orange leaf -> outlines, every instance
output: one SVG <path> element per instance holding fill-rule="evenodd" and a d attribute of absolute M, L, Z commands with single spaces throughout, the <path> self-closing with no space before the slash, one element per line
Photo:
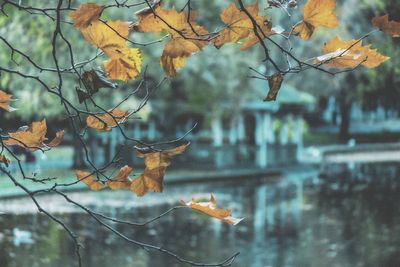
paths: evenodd
<path fill-rule="evenodd" d="M 221 209 L 217 207 L 215 199 L 213 195 L 211 193 L 210 201 L 208 202 L 197 202 L 194 200 L 185 203 L 186 206 L 192 209 L 200 212 L 223 221 L 224 222 L 232 225 L 236 225 L 245 218 L 235 218 L 231 216 L 231 210 L 229 209 Z"/>
<path fill-rule="evenodd" d="M 100 116 L 98 114 L 97 117 L 92 115 L 88 116 L 86 122 L 88 127 L 93 128 L 99 131 L 111 131 L 113 127 L 115 127 L 119 124 L 126 122 L 128 113 L 127 111 L 123 111 L 118 108 L 113 109 L 115 110 L 109 111 L 112 114 L 106 113 L 105 114 Z"/>
<path fill-rule="evenodd" d="M 132 171 L 133 169 L 127 165 L 123 166 L 118 173 L 119 174 L 107 181 L 107 185 L 110 189 L 114 190 L 119 189 L 129 189 L 132 183 L 128 176 Z"/>
<path fill-rule="evenodd" d="M 254 27 L 252 21 L 247 14 L 243 11 L 237 8 L 235 4 L 231 3 L 229 6 L 222 11 L 220 16 L 222 21 L 227 25 L 225 29 L 221 32 L 220 32 L 218 37 L 214 39 L 214 44 L 216 48 L 221 48 L 224 44 L 232 42 L 237 42 L 245 38 L 249 39 L 243 43 L 240 50 L 244 50 L 259 42 L 260 40 L 256 35 L 254 31 Z M 258 1 L 254 4 L 246 7 L 246 10 L 250 13 L 252 18 L 254 19 L 258 26 L 257 31 L 259 35 L 262 39 L 274 33 L 271 32 L 272 25 L 269 20 L 267 16 L 259 16 Z"/>
<path fill-rule="evenodd" d="M 1 90 L 0 91 L 0 108 L 5 110 L 6 111 L 11 111 L 15 110 L 13 108 L 9 106 L 9 102 L 11 101 L 12 97 L 12 95 L 5 92 Z"/>
<path fill-rule="evenodd" d="M 76 170 L 76 175 L 78 180 L 83 182 L 84 183 L 93 191 L 97 191 L 102 189 L 105 188 L 105 185 L 94 178 L 89 172 L 78 170 Z"/>
<path fill-rule="evenodd" d="M 138 21 L 133 28 L 139 32 L 152 32 L 156 33 L 161 32 L 168 32 L 170 37 L 169 40 L 164 48 L 160 61 L 161 65 L 168 76 L 172 76 L 176 75 L 176 71 L 184 65 L 184 58 L 192 55 L 202 50 L 208 43 L 206 39 L 208 32 L 202 27 L 196 24 L 195 19 L 195 13 L 191 12 L 191 17 L 185 12 L 178 12 L 175 8 L 168 10 L 163 9 L 159 4 L 154 9 L 154 13 L 149 9 L 137 13 Z"/>
<path fill-rule="evenodd" d="M 389 21 L 389 15 L 386 15 L 382 16 L 375 17 L 372 19 L 372 23 L 375 27 L 379 28 L 379 30 L 393 37 L 400 37 L 400 22 L 393 21 Z"/>
<path fill-rule="evenodd" d="M 336 0 L 308 0 L 304 8 L 303 15 L 304 16 L 303 21 L 294 28 L 293 32 L 298 35 L 303 39 L 306 40 L 310 39 L 315 29 L 316 28 L 322 26 L 329 28 L 334 28 L 338 26 L 337 18 L 335 12 L 336 4 Z"/>
<path fill-rule="evenodd" d="M 389 59 L 389 57 L 384 56 L 377 52 L 377 50 L 370 47 L 372 45 L 362 46 L 362 40 L 353 40 L 343 41 L 337 36 L 327 43 L 322 48 L 324 55 L 317 58 L 317 64 L 326 64 L 328 67 L 341 69 L 352 68 L 362 65 L 368 68 L 373 68 L 377 67 L 381 64 Z"/>
<path fill-rule="evenodd" d="M 116 80 L 121 80 L 125 82 L 136 77 L 140 73 L 141 69 L 141 57 L 140 50 L 136 48 L 127 48 L 120 51 L 121 55 L 117 58 L 113 58 L 108 60 L 104 62 L 104 67 L 106 72 L 109 79 Z"/>
<path fill-rule="evenodd" d="M 74 22 L 74 26 L 79 30 L 80 30 L 87 27 L 94 21 L 99 20 L 101 14 L 104 8 L 105 7 L 92 3 L 88 3 L 84 4 L 81 4 L 79 8 L 77 10 L 70 13 L 70 17 L 72 18 Z"/>
<path fill-rule="evenodd" d="M 9 133 L 10 138 L 4 141 L 5 144 L 10 146 L 15 145 L 27 148 L 29 148 L 33 151 L 38 149 L 43 146 L 43 142 L 48 139 L 45 136 L 47 131 L 46 120 L 44 119 L 41 121 L 33 122 L 30 128 L 24 129 L 18 131 L 13 133 Z"/>
<path fill-rule="evenodd" d="M 50 143 L 46 144 L 47 146 L 51 147 L 55 147 L 59 145 L 63 139 L 64 137 L 64 130 L 60 131 L 59 130 L 56 134 L 56 136 Z"/>
<path fill-rule="evenodd" d="M 141 196 L 145 195 L 148 191 L 157 192 L 162 192 L 163 188 L 163 180 L 165 173 L 166 169 L 171 163 L 172 157 L 181 154 L 186 150 L 189 145 L 189 143 L 175 148 L 159 152 L 138 152 L 138 157 L 144 157 L 145 161 L 145 168 L 144 172 L 140 176 L 133 180 L 131 185 L 131 189 L 136 195 Z"/>
<path fill-rule="evenodd" d="M 0 155 L 0 162 L 4 164 L 8 167 L 8 166 L 10 162 L 10 161 L 6 156 L 2 155 Z"/>

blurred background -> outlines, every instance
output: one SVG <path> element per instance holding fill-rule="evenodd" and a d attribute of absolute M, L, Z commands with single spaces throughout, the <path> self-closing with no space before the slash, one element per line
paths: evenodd
<path fill-rule="evenodd" d="M 396 205 L 400 198 L 400 41 L 376 32 L 365 40 L 391 59 L 375 70 L 361 69 L 334 76 L 311 70 L 287 77 L 275 102 L 263 102 L 268 86 L 266 81 L 248 78 L 253 74 L 249 67 L 267 74 L 270 70 L 262 65 L 263 53 L 257 46 L 241 53 L 237 44 L 226 45 L 219 50 L 211 46 L 188 59 L 186 66 L 174 77 L 153 93 L 150 100 L 134 119 L 122 126 L 131 137 L 150 142 L 180 138 L 197 124 L 184 139 L 191 142 L 190 150 L 176 158 L 166 176 L 164 193 L 136 197 L 130 192 L 89 192 L 84 184 L 77 184 L 67 189 L 70 197 L 104 214 L 138 222 L 154 217 L 183 200 L 214 194 L 220 206 L 232 208 L 234 217 L 246 217 L 239 225 L 233 227 L 216 220 L 185 210 L 179 210 L 145 227 L 118 226 L 126 235 L 145 242 L 161 245 L 182 256 L 198 261 L 219 261 L 238 251 L 242 252 L 232 266 L 254 267 L 279 266 L 400 266 L 400 212 Z M 47 188 L 54 184 L 75 181 L 74 169 L 87 167 L 83 147 L 68 131 L 67 116 L 58 99 L 47 93 L 35 82 L 5 73 L 0 74 L 0 88 L 14 95 L 15 101 L 11 105 L 18 110 L 10 113 L 0 112 L 2 134 L 46 117 L 51 137 L 60 128 L 66 128 L 66 136 L 62 145 L 46 153 L 15 150 L 24 160 L 25 171 L 35 177 L 58 177 L 44 184 L 25 180 L 21 183 L 32 189 Z M 0 175 L 0 267 L 41 266 L 75 266 L 74 246 L 64 230 L 45 216 L 39 214 L 31 200 L 6 177 Z M 38 196 L 41 204 L 73 228 L 83 245 L 83 266 L 130 266 L 134 267 L 185 266 L 166 256 L 128 245 L 110 232 L 100 227 L 85 214 L 53 195 Z M 373 30 L 370 19 L 389 12 L 391 19 L 400 21 L 400 0 L 338 0 L 337 13 L 341 26 L 333 30 L 318 29 L 310 42 L 296 41 L 294 52 L 304 60 L 321 54 L 320 46 L 336 34 L 346 39 L 356 39 Z M 0 17 L 0 35 L 15 47 L 27 53 L 42 66 L 53 67 L 51 40 L 54 24 L 44 15 L 30 14 L 6 4 Z M 135 174 L 140 174 L 143 162 L 136 157 L 133 145 L 127 144 L 119 130 L 101 133 L 89 131 L 85 137 L 91 158 L 99 166 L 108 162 L 122 147 L 123 163 L 133 166 Z M 17 54 L 11 59 L 11 49 L 0 39 L 0 66 L 39 76 L 48 84 L 57 84 L 57 76 L 48 72 L 40 73 Z M 199 11 L 199 24 L 211 28 L 219 24 L 219 12 L 230 3 L 226 0 L 212 1 L 193 1 L 193 7 Z M 158 63 L 164 45 L 140 46 L 149 80 L 156 85 L 164 74 Z M 71 40 L 78 63 L 96 55 L 97 51 L 85 41 L 74 27 L 66 25 L 62 32 Z M 133 81 L 116 89 L 101 89 L 94 97 L 104 108 L 111 108 L 123 99 L 127 92 L 138 85 Z M 304 1 L 300 1 L 291 18 L 282 9 L 266 10 L 267 1 L 260 1 L 260 11 L 270 16 L 275 25 L 287 28 L 299 20 Z M 111 8 L 105 11 L 102 18 L 135 21 L 135 9 Z M 79 105 L 75 88 L 77 80 L 72 76 L 64 78 L 64 92 L 69 100 Z M 61 66 L 69 66 L 68 50 L 65 44 L 59 43 Z M 132 33 L 129 38 L 142 42 L 156 40 L 157 35 Z M 33 1 L 23 0 L 18 3 L 25 6 L 54 6 L 54 1 Z M 137 97 L 124 102 L 124 108 L 135 109 L 144 93 L 139 91 Z M 98 59 L 86 66 L 86 70 L 101 68 L 103 59 Z M 186 1 L 165 1 L 165 6 L 182 7 Z M 13 161 L 8 168 L 16 177 L 20 177 L 18 166 Z M 284 62 L 279 52 L 272 50 L 273 57 Z M 76 8 L 83 1 L 71 1 Z M 100 5 L 115 1 L 95 1 Z"/>

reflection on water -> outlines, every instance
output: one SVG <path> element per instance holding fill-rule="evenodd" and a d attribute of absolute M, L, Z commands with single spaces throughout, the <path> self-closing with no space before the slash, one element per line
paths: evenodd
<path fill-rule="evenodd" d="M 216 197 L 222 206 L 233 206 L 234 215 L 247 217 L 238 225 L 233 227 L 184 209 L 179 210 L 151 225 L 139 228 L 118 225 L 118 230 L 138 240 L 166 247 L 186 258 L 201 261 L 219 261 L 237 251 L 241 252 L 233 266 L 254 267 L 277 266 L 352 266 L 400 266 L 400 211 L 397 207 L 400 200 L 400 165 L 390 164 L 370 165 L 338 166 L 318 177 L 298 173 L 268 182 L 260 180 L 244 180 L 209 184 L 172 186 L 165 195 L 170 199 L 186 198 L 194 189 L 197 194 L 217 192 Z M 40 267 L 61 267 L 74 266 L 74 248 L 66 233 L 57 225 L 40 215 L 25 214 L 21 215 L 0 215 L 0 267 L 19 267 L 23 266 Z M 83 213 L 71 212 L 58 215 L 75 230 L 84 246 L 83 255 L 84 266 L 92 267 L 127 266 L 133 267 L 184 266 L 173 259 L 157 252 L 150 253 L 130 245 L 101 228 Z M 146 206 L 112 208 L 104 204 L 104 199 L 125 199 L 128 204 L 132 195 L 115 192 L 105 192 L 100 194 L 85 193 L 87 204 L 108 214 L 135 221 L 153 216 L 169 208 L 171 204 L 161 204 L 150 207 Z M 32 242 L 16 242 L 16 235 L 29 236 Z"/>

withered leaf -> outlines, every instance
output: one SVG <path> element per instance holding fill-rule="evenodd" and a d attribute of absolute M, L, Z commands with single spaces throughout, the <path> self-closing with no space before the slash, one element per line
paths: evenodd
<path fill-rule="evenodd" d="M 87 27 L 94 21 L 99 20 L 101 14 L 104 8 L 105 7 L 92 3 L 84 3 L 86 4 L 81 4 L 79 8 L 77 10 L 70 13 L 70 17 L 72 18 L 74 22 L 74 26 L 79 30 L 83 28 Z"/>
<path fill-rule="evenodd" d="M 306 40 L 310 39 L 315 29 L 316 28 L 322 26 L 329 28 L 336 28 L 338 25 L 338 21 L 335 12 L 336 4 L 336 0 L 308 0 L 304 8 L 303 15 L 304 16 L 303 21 L 294 28 L 293 32 L 298 35 L 303 39 Z"/>
<path fill-rule="evenodd" d="M 12 99 L 12 95 L 5 92 L 1 90 L 0 91 L 0 108 L 6 111 L 14 111 L 15 109 L 9 106 L 9 103 Z"/>
<path fill-rule="evenodd" d="M 169 150 L 152 152 L 153 151 L 145 152 L 138 152 L 138 157 L 143 157 L 145 160 L 145 169 L 143 173 L 138 177 L 132 181 L 131 187 L 131 191 L 137 195 L 142 196 L 148 192 L 162 192 L 163 188 L 163 180 L 165 173 L 166 169 L 171 163 L 172 157 L 181 154 L 186 150 L 190 143 L 188 143 Z"/>
<path fill-rule="evenodd" d="M 341 38 L 337 36 L 327 43 L 322 48 L 324 55 L 317 58 L 316 63 L 320 64 L 324 64 L 331 68 L 344 69 L 350 69 L 362 65 L 368 68 L 376 68 L 381 64 L 389 59 L 389 58 L 377 52 L 377 50 L 370 47 L 372 45 L 362 46 L 362 40 L 352 40 L 344 41 L 340 39 Z"/>
<path fill-rule="evenodd" d="M 279 91 L 281 87 L 283 80 L 283 75 L 279 73 L 278 73 L 268 77 L 269 90 L 267 96 L 264 100 L 265 101 L 275 101 L 277 97 Z"/>
<path fill-rule="evenodd" d="M 389 15 L 385 15 L 381 16 L 378 16 L 373 18 L 371 23 L 381 31 L 393 37 L 400 37 L 400 22 L 393 21 L 389 21 Z"/>
<path fill-rule="evenodd" d="M 87 185 L 92 191 L 97 191 L 105 188 L 106 186 L 101 182 L 100 182 L 92 176 L 90 172 L 89 172 L 78 170 L 76 170 L 76 175 L 78 180 L 81 181 Z"/>
<path fill-rule="evenodd" d="M 111 131 L 113 127 L 115 127 L 119 124 L 126 122 L 128 113 L 128 111 L 123 111 L 118 108 L 109 111 L 109 113 L 105 113 L 102 115 L 93 116 L 95 115 L 89 115 L 86 120 L 87 126 L 91 128 L 95 129 L 99 131 Z"/>
<path fill-rule="evenodd" d="M 100 70 L 92 70 L 88 71 L 85 71 L 82 76 L 82 80 L 84 84 L 87 91 L 83 91 L 82 89 L 76 88 L 77 92 L 79 101 L 81 103 L 92 96 L 99 91 L 100 88 L 109 88 L 114 89 L 118 86 L 117 85 L 109 81 Z"/>
<path fill-rule="evenodd" d="M 238 9 L 234 3 L 232 3 L 222 11 L 220 16 L 222 21 L 226 24 L 226 28 L 219 33 L 218 37 L 214 39 L 214 44 L 216 48 L 221 48 L 224 44 L 232 42 L 238 42 L 246 38 L 248 38 L 241 46 L 241 50 L 244 50 L 259 42 L 260 41 L 258 37 L 254 31 L 254 26 L 252 21 L 246 13 L 242 10 Z M 271 30 L 272 26 L 268 17 L 264 16 L 259 16 L 258 13 L 259 13 L 258 2 L 254 4 L 246 7 L 246 9 L 251 15 L 257 24 L 257 31 L 259 36 L 263 39 L 272 34 Z"/>
<path fill-rule="evenodd" d="M 0 163 L 2 163 L 6 165 L 6 167 L 8 167 L 10 162 L 10 161 L 6 156 L 2 155 L 0 155 Z"/>
<path fill-rule="evenodd" d="M 127 48 L 121 51 L 121 55 L 116 58 L 112 58 L 104 62 L 104 68 L 106 72 L 109 79 L 114 80 L 121 80 L 125 82 L 129 80 L 137 77 L 141 70 L 141 57 L 140 50 L 136 48 Z"/>
<path fill-rule="evenodd" d="M 118 174 L 114 177 L 107 181 L 107 185 L 110 189 L 114 190 L 121 189 L 130 189 L 132 181 L 128 177 L 133 170 L 133 169 L 127 165 L 125 165 L 125 166 L 121 168 Z"/>
<path fill-rule="evenodd" d="M 46 145 L 44 141 L 48 140 L 46 136 L 47 130 L 46 120 L 44 119 L 41 121 L 31 123 L 31 127 L 21 127 L 18 131 L 13 133 L 9 133 L 9 138 L 3 141 L 6 145 L 10 146 L 15 145 L 22 147 L 27 148 L 32 151 L 34 151 L 42 148 L 58 146 L 61 141 L 64 135 L 64 130 L 57 133 L 53 141 Z"/>
<path fill-rule="evenodd" d="M 210 200 L 209 202 L 198 202 L 192 199 L 191 201 L 184 203 L 186 206 L 194 210 L 198 211 L 211 217 L 213 217 L 231 225 L 236 225 L 245 218 L 235 218 L 231 216 L 231 210 L 229 209 L 224 209 L 218 208 L 215 199 L 213 195 L 211 195 Z"/>

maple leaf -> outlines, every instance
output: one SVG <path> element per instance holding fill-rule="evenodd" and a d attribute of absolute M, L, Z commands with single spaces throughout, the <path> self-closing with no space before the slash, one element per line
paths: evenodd
<path fill-rule="evenodd" d="M 115 127 L 119 124 L 126 122 L 128 113 L 128 111 L 123 111 L 118 108 L 116 108 L 112 110 L 109 110 L 109 113 L 104 113 L 104 114 L 99 116 L 99 115 L 95 116 L 91 115 L 88 116 L 86 122 L 88 127 L 95 129 L 99 131 L 111 131 L 113 127 Z"/>
<path fill-rule="evenodd" d="M 85 28 L 81 29 L 81 33 L 88 42 L 94 46 L 100 49 L 110 58 L 118 58 L 122 55 L 120 51 L 127 48 L 126 39 L 129 33 L 129 23 L 120 21 L 110 21 L 106 23 L 98 20 L 91 23 L 91 25 Z"/>
<path fill-rule="evenodd" d="M 135 30 L 139 32 L 151 32 L 155 33 L 162 32 L 167 32 L 170 38 L 164 48 L 160 61 L 161 65 L 168 76 L 172 76 L 176 75 L 176 71 L 184 65 L 184 58 L 188 57 L 202 50 L 208 43 L 205 37 L 208 33 L 203 27 L 196 24 L 195 19 L 195 14 L 193 11 L 190 16 L 185 12 L 178 12 L 175 8 L 167 10 L 162 8 L 160 5 L 156 5 L 153 12 L 150 8 L 137 13 L 138 20 L 134 27 Z"/>
<path fill-rule="evenodd" d="M 132 171 L 133 169 L 127 165 L 125 165 L 125 166 L 121 168 L 118 174 L 114 177 L 107 181 L 107 185 L 110 189 L 114 190 L 119 189 L 130 189 L 131 183 L 131 181 L 128 176 Z"/>
<path fill-rule="evenodd" d="M 150 191 L 155 192 L 163 192 L 163 180 L 165 173 L 166 169 L 171 163 L 172 157 L 181 154 L 186 150 L 190 143 L 182 145 L 175 148 L 163 151 L 151 152 L 143 153 L 145 152 L 138 152 L 138 157 L 143 157 L 145 161 L 145 169 L 143 173 L 134 180 L 132 182 L 131 187 L 131 191 L 135 193 L 138 196 L 142 196 Z"/>
<path fill-rule="evenodd" d="M 87 3 L 85 4 L 81 4 L 79 8 L 77 10 L 70 13 L 70 17 L 72 18 L 74 22 L 74 26 L 79 30 L 87 27 L 94 21 L 99 20 L 101 14 L 104 8 L 105 7 L 92 3 Z"/>
<path fill-rule="evenodd" d="M 337 18 L 335 12 L 336 4 L 336 0 L 308 0 L 304 8 L 303 15 L 303 21 L 294 28 L 293 32 L 298 35 L 303 39 L 306 40 L 310 39 L 315 29 L 316 28 L 322 26 L 329 28 L 334 28 L 338 26 Z"/>
<path fill-rule="evenodd" d="M 213 195 L 211 193 L 210 201 L 208 202 L 198 202 L 193 199 L 191 201 L 184 203 L 186 206 L 192 209 L 200 212 L 207 215 L 218 219 L 222 221 L 231 225 L 236 225 L 245 218 L 235 218 L 231 216 L 231 210 L 229 209 L 224 209 L 218 208 L 215 199 Z"/>
<path fill-rule="evenodd" d="M 78 180 L 81 181 L 87 185 L 92 191 L 97 191 L 105 188 L 106 186 L 102 183 L 97 180 L 88 172 L 80 170 L 76 170 L 76 175 Z"/>
<path fill-rule="evenodd" d="M 259 42 L 260 41 L 257 35 L 255 34 L 253 22 L 245 12 L 237 8 L 235 4 L 231 3 L 229 6 L 222 11 L 220 16 L 222 21 L 227 25 L 225 29 L 220 32 L 217 38 L 214 39 L 214 44 L 216 48 L 221 48 L 224 44 L 232 42 L 237 42 L 245 38 L 249 38 L 241 46 L 241 50 L 244 50 Z M 258 25 L 257 31 L 259 35 L 262 39 L 275 33 L 271 32 L 272 25 L 267 16 L 259 16 L 258 1 L 254 4 L 246 7 L 247 11 Z"/>
<path fill-rule="evenodd" d="M 0 162 L 6 165 L 6 167 L 8 167 L 10 162 L 10 161 L 6 156 L 2 155 L 0 155 Z"/>
<path fill-rule="evenodd" d="M 0 91 L 0 108 L 6 111 L 14 111 L 15 109 L 9 106 L 9 103 L 12 99 L 12 95 L 5 92 L 1 90 Z"/>
<path fill-rule="evenodd" d="M 361 40 L 353 40 L 343 41 L 337 36 L 327 43 L 322 48 L 324 55 L 317 58 L 316 62 L 319 64 L 326 64 L 328 67 L 341 69 L 352 68 L 362 65 L 368 68 L 376 68 L 381 64 L 389 59 L 389 58 L 377 52 L 377 50 L 371 48 L 371 45 L 363 46 Z"/>
<path fill-rule="evenodd" d="M 102 71 L 98 70 L 92 70 L 88 71 L 85 71 L 82 76 L 82 81 L 85 85 L 86 91 L 83 90 L 79 88 L 76 88 L 78 96 L 79 102 L 81 103 L 92 96 L 99 91 L 100 88 L 110 88 L 114 89 L 118 86 L 117 85 L 107 80 Z"/>
<path fill-rule="evenodd" d="M 389 15 L 385 15 L 381 16 L 378 16 L 373 18 L 371 23 L 381 31 L 393 37 L 400 37 L 400 22 L 393 21 L 389 21 Z"/>
<path fill-rule="evenodd" d="M 140 50 L 136 48 L 126 48 L 123 50 L 121 50 L 121 55 L 117 58 L 112 58 L 104 62 L 104 68 L 106 72 L 109 79 L 114 80 L 121 80 L 125 82 L 136 77 L 140 73 L 141 69 L 141 57 Z"/>
<path fill-rule="evenodd" d="M 47 140 L 46 134 L 47 132 L 47 127 L 45 118 L 41 121 L 31 123 L 31 127 L 23 127 L 19 131 L 12 133 L 8 134 L 10 138 L 2 142 L 9 146 L 16 145 L 21 147 L 28 148 L 32 151 L 43 148 L 49 147 L 53 147 L 59 145 L 62 140 L 64 135 L 64 131 L 60 131 L 56 133 L 56 137 L 47 145 L 43 142 Z"/>
<path fill-rule="evenodd" d="M 283 81 L 283 77 L 282 74 L 278 73 L 268 77 L 269 90 L 267 96 L 264 100 L 265 101 L 275 101 L 277 97 L 277 95 L 281 87 Z"/>

